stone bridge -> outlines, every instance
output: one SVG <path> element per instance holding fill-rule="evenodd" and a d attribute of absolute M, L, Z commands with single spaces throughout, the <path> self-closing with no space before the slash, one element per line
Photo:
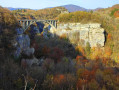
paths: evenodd
<path fill-rule="evenodd" d="M 24 31 L 31 25 L 37 22 L 42 22 L 47 23 L 52 26 L 52 27 L 57 28 L 57 20 L 37 20 L 33 19 L 35 20 L 19 20 L 19 24 L 21 25 L 24 30 Z"/>

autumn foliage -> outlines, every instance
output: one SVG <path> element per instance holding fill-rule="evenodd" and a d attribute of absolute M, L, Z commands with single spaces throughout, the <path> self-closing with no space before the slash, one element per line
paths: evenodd
<path fill-rule="evenodd" d="M 55 75 L 53 78 L 54 83 L 60 84 L 61 83 L 65 80 L 65 76 L 61 74 L 62 75 Z"/>
<path fill-rule="evenodd" d="M 67 35 L 66 34 L 62 34 L 60 37 L 60 39 L 66 39 L 67 37 Z"/>
<path fill-rule="evenodd" d="M 119 16 L 119 11 L 116 11 L 114 14 L 114 15 L 117 19 Z"/>
<path fill-rule="evenodd" d="M 84 56 L 85 56 L 85 52 L 83 47 L 79 46 L 78 46 L 74 49 L 77 49 L 75 50 L 79 52 Z"/>
<path fill-rule="evenodd" d="M 55 60 L 53 61 L 56 63 L 61 60 L 61 59 L 64 55 L 64 52 L 60 49 L 56 47 L 54 48 L 53 48 L 49 54 L 49 57 Z"/>
<path fill-rule="evenodd" d="M 35 19 L 33 18 L 39 19 L 41 15 L 43 19 L 55 18 L 58 19 L 56 15 L 59 15 L 59 17 L 60 22 L 77 22 L 81 21 L 82 22 L 88 21 L 95 22 L 99 22 L 99 20 L 102 24 L 102 27 L 105 27 L 107 33 L 108 33 L 106 37 L 107 41 L 105 43 L 105 47 L 99 47 L 101 46 L 94 47 L 90 47 L 89 42 L 86 46 L 86 47 L 79 44 L 73 44 L 72 46 L 72 43 L 66 41 L 66 34 L 61 35 L 60 37 L 45 39 L 42 34 L 35 38 L 31 42 L 31 47 L 35 48 L 35 53 L 32 57 L 28 57 L 31 59 L 35 56 L 38 60 L 38 64 L 31 67 L 28 67 L 26 62 L 25 60 L 21 61 L 24 58 L 22 54 L 20 58 L 19 59 L 20 63 L 16 61 L 15 60 L 11 55 L 11 54 L 7 52 L 4 56 L 8 56 L 3 58 L 3 62 L 0 63 L 0 90 L 25 90 L 24 88 L 27 81 L 26 90 L 34 89 L 32 88 L 36 86 L 36 90 L 119 90 L 119 70 L 118 65 L 119 67 L 119 63 L 118 42 L 117 44 L 118 38 L 118 32 L 114 32 L 119 28 L 113 24 L 109 22 L 116 22 L 111 19 L 113 21 L 109 21 L 107 17 L 100 20 L 100 15 L 95 14 L 92 12 L 76 12 L 65 14 L 58 14 L 62 12 L 60 12 L 55 9 L 49 9 L 45 10 L 39 10 L 35 12 L 33 11 L 35 10 L 21 10 L 13 11 L 13 12 L 15 16 L 16 14 L 19 19 L 25 18 L 26 19 Z M 0 43 L 2 43 L 4 48 L 4 50 L 7 49 L 7 45 L 10 46 L 8 42 L 6 43 L 7 40 L 11 39 L 8 33 L 12 36 L 13 34 L 12 30 L 15 30 L 10 28 L 10 32 L 8 27 L 12 27 L 16 21 L 9 11 L 8 12 L 10 13 L 3 14 L 3 17 L 0 13 L 3 19 L 0 18 L 0 25 L 1 25 L 5 26 L 5 22 L 8 29 L 4 29 L 3 33 L 5 34 L 0 36 Z M 118 13 L 114 11 L 115 12 L 114 16 L 118 17 Z M 25 76 L 26 80 L 25 82 L 25 80 L 23 76 Z M 29 13 L 33 13 L 30 16 Z M 21 67 L 20 65 L 22 65 L 22 69 Z M 117 57 L 113 57 L 116 56 L 117 54 Z M 9 19 L 10 16 L 11 19 Z M 35 82 L 38 81 L 38 83 Z M 116 60 L 117 62 L 114 61 Z M 8 18 L 8 22 L 7 21 Z"/>
<path fill-rule="evenodd" d="M 42 53 L 45 55 L 48 55 L 50 53 L 50 49 L 46 46 L 45 45 L 42 49 Z"/>
<path fill-rule="evenodd" d="M 112 35 L 110 34 L 108 34 L 107 39 L 111 40 L 112 39 Z"/>

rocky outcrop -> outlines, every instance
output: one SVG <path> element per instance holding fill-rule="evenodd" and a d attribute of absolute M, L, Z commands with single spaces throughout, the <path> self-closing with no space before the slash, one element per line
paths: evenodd
<path fill-rule="evenodd" d="M 24 51 L 25 53 L 26 51 L 28 55 L 28 51 L 30 48 L 30 39 L 28 35 L 24 34 L 23 35 L 24 31 L 22 28 L 17 28 L 16 31 L 17 32 L 16 41 L 17 43 L 15 45 L 16 49 L 15 54 L 16 57 L 19 57 L 22 51 L 23 52 Z M 30 53 L 30 52 L 29 51 L 29 53 Z"/>
<path fill-rule="evenodd" d="M 21 66 L 24 67 L 30 67 L 34 64 L 39 65 L 39 60 L 38 59 L 34 57 L 33 59 L 22 59 L 21 62 Z"/>
<path fill-rule="evenodd" d="M 55 34 L 61 36 L 61 35 L 66 34 L 69 39 L 71 42 L 76 44 L 77 42 L 77 44 L 82 42 L 86 45 L 87 42 L 89 42 L 91 47 L 97 47 L 99 44 L 102 48 L 104 45 L 105 39 L 104 30 L 105 29 L 101 28 L 101 24 L 95 23 L 84 24 L 78 23 L 68 23 L 66 24 L 58 24 L 57 29 L 57 31 L 55 31 Z M 53 32 L 52 30 L 51 32 Z"/>

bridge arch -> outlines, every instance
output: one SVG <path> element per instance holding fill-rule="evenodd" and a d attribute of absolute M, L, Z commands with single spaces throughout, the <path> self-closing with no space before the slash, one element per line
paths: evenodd
<path fill-rule="evenodd" d="M 57 20 L 19 20 L 19 23 L 22 27 L 24 31 L 28 29 L 28 27 L 29 27 L 33 24 L 39 22 L 47 23 L 52 27 L 54 28 L 52 29 L 56 29 L 57 27 Z"/>

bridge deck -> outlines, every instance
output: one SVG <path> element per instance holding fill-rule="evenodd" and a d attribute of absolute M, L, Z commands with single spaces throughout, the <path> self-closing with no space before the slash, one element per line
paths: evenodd
<path fill-rule="evenodd" d="M 58 21 L 56 20 L 36 20 L 38 19 L 29 20 L 25 19 L 27 20 L 17 20 L 20 21 Z"/>
<path fill-rule="evenodd" d="M 48 24 L 55 26 L 53 27 L 57 28 L 57 20 L 42 20 L 44 19 L 39 20 L 35 19 L 31 20 L 23 19 L 25 20 L 18 20 L 20 24 L 23 28 L 23 29 L 27 29 L 30 25 L 36 22 L 43 22 L 50 23 Z"/>

